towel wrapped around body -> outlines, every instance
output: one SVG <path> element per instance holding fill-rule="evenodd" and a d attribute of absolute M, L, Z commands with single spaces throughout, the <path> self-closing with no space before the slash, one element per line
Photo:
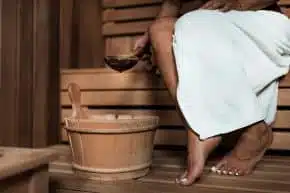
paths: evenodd
<path fill-rule="evenodd" d="M 190 12 L 178 19 L 175 25 L 173 40 L 173 48 L 178 76 L 177 99 L 181 111 L 190 127 L 199 135 L 200 139 L 206 139 L 218 135 L 228 133 L 255 123 L 264 120 L 267 124 L 271 124 L 275 118 L 277 106 L 278 88 L 278 79 L 282 76 L 288 73 L 290 61 L 290 21 L 287 17 L 280 13 L 266 10 L 254 11 L 236 11 L 222 12 L 214 10 L 201 10 L 203 9 Z"/>

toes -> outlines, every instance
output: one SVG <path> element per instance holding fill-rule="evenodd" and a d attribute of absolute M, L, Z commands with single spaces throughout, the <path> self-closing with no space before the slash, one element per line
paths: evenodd
<path fill-rule="evenodd" d="M 228 173 L 228 169 L 226 164 L 224 161 L 223 165 L 220 164 L 216 166 L 213 166 L 211 169 L 211 171 L 220 175 L 227 175 Z"/>
<path fill-rule="evenodd" d="M 236 171 L 236 169 L 234 168 L 229 168 L 228 171 L 228 175 L 233 176 L 235 175 Z"/>
<path fill-rule="evenodd" d="M 223 159 L 224 160 L 222 160 L 216 164 L 216 165 L 211 168 L 211 171 L 218 174 L 223 174 L 224 169 L 223 171 L 224 167 L 225 168 L 227 161 Z"/>
<path fill-rule="evenodd" d="M 188 173 L 186 170 L 184 173 L 175 179 L 175 181 L 177 184 L 181 184 L 182 182 L 183 180 L 184 182 L 187 177 Z"/>
<path fill-rule="evenodd" d="M 234 168 L 232 170 L 233 176 L 241 176 L 243 173 L 240 169 Z"/>

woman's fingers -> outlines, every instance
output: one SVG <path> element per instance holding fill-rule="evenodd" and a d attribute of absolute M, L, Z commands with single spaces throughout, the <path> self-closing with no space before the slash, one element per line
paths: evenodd
<path fill-rule="evenodd" d="M 201 9 L 205 9 L 214 10 L 223 8 L 225 5 L 225 3 L 223 1 L 219 0 L 211 0 L 209 1 L 202 6 L 201 5 Z"/>

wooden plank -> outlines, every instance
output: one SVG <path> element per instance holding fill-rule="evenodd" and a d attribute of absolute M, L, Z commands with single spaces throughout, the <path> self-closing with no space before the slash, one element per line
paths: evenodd
<path fill-rule="evenodd" d="M 156 132 L 155 143 L 157 145 L 186 145 L 187 141 L 186 134 L 185 130 L 172 130 L 168 131 L 164 129 L 159 129 L 157 133 Z M 274 132 L 274 140 L 270 148 L 273 149 L 289 150 L 290 148 L 290 133 L 288 132 Z"/>
<path fill-rule="evenodd" d="M 278 94 L 278 105 L 281 106 L 289 106 L 290 104 L 290 89 L 279 89 Z"/>
<path fill-rule="evenodd" d="M 152 6 L 141 7 L 122 9 L 105 9 L 103 13 L 103 22 L 126 21 L 134 20 L 139 19 L 154 19 L 157 15 L 160 10 L 160 6 L 158 5 L 150 5 Z"/>
<path fill-rule="evenodd" d="M 58 118 L 59 106 L 59 68 L 57 58 L 57 15 L 59 2 L 56 0 L 36 0 L 24 1 L 13 0 L 9 1 L 1 1 L 1 44 L 1 82 L 0 121 L 2 125 L 2 132 L 6 133 L 0 137 L 0 145 L 11 146 L 40 147 L 57 143 L 58 126 L 59 122 Z"/>
<path fill-rule="evenodd" d="M 103 24 L 103 35 L 105 36 L 128 35 L 132 35 L 143 34 L 148 28 L 152 22 L 153 21 L 137 21 L 139 22 L 134 21 L 136 22 L 120 23 L 107 23 Z"/>
<path fill-rule="evenodd" d="M 59 28 L 59 59 L 60 67 L 63 68 L 69 68 L 72 63 L 72 56 L 71 49 L 73 45 L 72 44 L 72 35 L 73 17 L 73 13 L 74 1 L 70 0 L 60 0 L 59 3 L 60 3 Z"/>
<path fill-rule="evenodd" d="M 281 6 L 289 6 L 290 4 L 290 0 L 280 0 L 279 2 L 278 0 L 278 4 Z"/>
<path fill-rule="evenodd" d="M 169 128 L 171 129 L 162 128 L 164 129 L 159 129 L 157 130 L 154 142 L 155 145 L 164 145 L 179 146 L 183 146 L 187 144 L 187 135 L 186 130 L 182 129 L 175 129 Z M 290 148 L 290 133 L 288 132 L 282 132 L 274 131 L 274 140 L 270 148 L 273 149 L 285 150 L 289 150 Z M 61 128 L 61 141 L 66 142 L 64 141 L 68 141 L 67 135 L 65 130 Z"/>
<path fill-rule="evenodd" d="M 123 37 L 107 37 L 105 40 L 105 55 L 108 56 L 120 55 L 124 55 L 132 53 L 133 48 L 134 44 L 133 37 L 129 36 L 124 36 L 126 37 L 121 36 Z"/>
<path fill-rule="evenodd" d="M 202 177 L 195 185 L 197 187 L 216 188 L 214 189 L 228 191 L 230 192 L 241 191 L 249 192 L 248 191 L 264 193 L 275 192 L 284 192 L 286 193 L 290 186 L 289 181 L 284 180 L 285 176 L 283 176 L 284 172 L 279 174 L 270 172 L 268 173 L 266 168 L 265 172 L 261 172 L 262 174 L 254 175 L 250 175 L 242 177 L 235 177 L 223 175 L 219 175 L 211 173 L 205 172 Z M 153 168 L 150 174 L 140 179 L 141 182 L 145 182 L 150 183 L 158 182 L 166 184 L 175 184 L 174 181 L 177 175 L 183 172 L 182 169 L 174 168 Z M 263 177 L 263 174 L 266 175 L 266 178 Z"/>
<path fill-rule="evenodd" d="M 131 90 L 127 91 L 121 90 L 112 90 L 107 92 L 98 90 L 99 91 L 82 91 L 82 99 L 81 103 L 86 106 L 90 105 L 91 106 L 125 106 L 136 105 L 143 106 L 150 105 L 173 106 L 174 103 L 169 94 L 167 90 Z M 290 89 L 279 89 L 279 93 L 278 104 L 280 106 L 289 106 L 290 102 Z M 71 105 L 67 92 L 63 91 L 61 94 L 61 105 Z"/>
<path fill-rule="evenodd" d="M 153 4 L 159 4 L 163 1 L 161 0 L 125 0 L 119 1 L 121 0 L 103 0 L 103 8 L 118 8 L 122 7 L 137 6 L 141 6 Z"/>
<path fill-rule="evenodd" d="M 106 92 L 102 91 L 86 91 L 82 92 L 82 98 L 81 102 L 83 105 L 100 106 L 132 106 L 136 105 L 140 106 L 149 105 L 158 105 L 171 106 L 174 104 L 173 101 L 169 95 L 168 91 L 164 90 L 159 90 L 151 91 L 141 90 L 125 91 L 121 90 L 119 91 L 110 91 Z M 61 92 L 61 105 L 71 105 L 67 92 Z"/>
<path fill-rule="evenodd" d="M 77 0 L 77 5 L 78 13 L 74 13 L 78 15 L 78 29 L 73 29 L 78 31 L 78 41 L 79 39 L 78 46 L 78 62 L 81 68 L 88 67 L 88 68 L 93 67 L 98 67 L 102 64 L 104 55 L 104 43 L 102 33 L 102 9 L 101 4 L 103 3 L 99 0 Z"/>
<path fill-rule="evenodd" d="M 201 180 L 192 186 L 186 187 L 175 186 L 175 178 L 184 171 L 185 163 L 184 159 L 186 155 L 186 151 L 153 151 L 153 162 L 152 167 L 148 175 L 137 180 L 118 183 L 102 183 L 92 180 L 79 178 L 75 175 L 73 175 L 71 164 L 71 158 L 56 161 L 50 164 L 50 169 L 53 183 L 57 189 L 66 189 L 90 192 L 101 192 L 106 191 L 122 193 L 123 192 L 155 192 L 168 192 L 173 193 L 178 192 L 182 193 L 199 192 L 207 193 L 207 190 L 213 189 L 215 193 L 222 191 L 228 193 L 233 192 L 242 193 L 253 193 L 288 192 L 290 184 L 289 180 L 290 176 L 290 169 L 289 165 L 290 161 L 287 157 L 280 156 L 275 158 L 271 156 L 264 156 L 251 175 L 241 177 L 237 177 L 222 175 L 218 175 L 208 172 L 212 165 L 216 163 L 216 161 L 210 160 L 205 167 Z M 68 156 L 69 149 L 66 145 L 66 153 L 62 149 L 61 151 L 63 155 Z M 140 189 L 131 188 L 134 186 L 138 186 L 139 183 L 146 186 Z M 159 189 L 162 184 L 169 189 Z M 131 189 L 127 189 L 130 183 Z M 152 187 L 152 189 L 148 189 L 148 187 Z M 182 188 L 179 190 L 174 188 Z"/>
<path fill-rule="evenodd" d="M 289 88 L 290 86 L 290 73 L 289 73 L 281 79 L 279 83 L 279 88 Z"/>
<path fill-rule="evenodd" d="M 111 70 L 108 70 L 108 73 L 97 73 L 93 71 L 85 72 L 80 71 L 77 73 L 62 73 L 61 80 L 61 89 L 66 91 L 67 86 L 70 82 L 74 82 L 78 84 L 82 90 L 101 90 L 124 89 L 165 89 L 163 82 L 161 78 L 151 73 L 117 73 Z M 105 80 L 111 80 L 109 81 L 103 81 Z"/>
<path fill-rule="evenodd" d="M 93 114 L 104 114 L 108 113 L 119 114 L 123 114 L 144 115 L 152 115 L 159 116 L 160 120 L 159 125 L 162 126 L 183 126 L 183 123 L 180 117 L 177 112 L 178 111 L 172 110 L 156 110 L 152 109 L 148 110 L 144 109 L 140 109 L 136 110 L 132 109 L 89 109 L 88 113 Z M 282 110 L 281 112 L 281 110 L 277 112 L 276 119 L 273 125 L 273 128 L 285 129 L 289 129 L 290 127 L 290 111 Z M 61 113 L 62 121 L 63 123 L 64 118 L 72 115 L 72 110 L 70 109 L 62 109 Z"/>
<path fill-rule="evenodd" d="M 100 90 L 123 89 L 155 89 L 159 88 L 161 89 L 165 89 L 162 78 L 152 73 L 142 71 L 140 72 L 130 72 L 118 73 L 110 69 L 106 68 L 99 68 L 95 69 L 61 70 L 61 88 L 62 90 L 66 89 L 68 82 L 74 82 L 78 84 L 82 90 L 95 90 L 102 89 Z M 290 88 L 290 73 L 280 81 L 279 88 Z M 111 44 L 120 42 L 118 41 L 107 40 L 112 42 L 107 43 L 110 47 L 114 46 L 109 44 Z M 108 50 L 105 52 L 116 52 L 112 48 L 106 48 L 111 50 Z M 111 80 L 104 82 L 102 80 Z"/>
<path fill-rule="evenodd" d="M 102 183 L 92 180 L 81 178 L 75 175 L 58 173 L 51 173 L 51 182 L 55 185 L 56 189 L 67 190 L 73 190 L 81 192 L 86 192 L 97 193 L 102 192 L 125 193 L 129 192 L 140 193 L 154 193 L 159 192 L 174 193 L 178 192 L 179 193 L 190 193 L 194 192 L 211 193 L 229 193 L 233 192 L 238 193 L 258 193 L 253 191 L 245 189 L 241 190 L 237 190 L 236 188 L 229 189 L 225 189 L 207 188 L 209 187 L 199 185 L 189 186 L 185 187 L 179 186 L 174 183 L 168 183 L 161 179 L 156 179 L 153 183 L 153 181 L 148 182 L 144 181 L 133 181 L 131 180 L 120 183 Z M 170 176 L 172 181 L 172 175 L 178 175 L 178 173 L 175 173 Z M 260 193 L 266 193 L 261 191 L 260 191 Z"/>

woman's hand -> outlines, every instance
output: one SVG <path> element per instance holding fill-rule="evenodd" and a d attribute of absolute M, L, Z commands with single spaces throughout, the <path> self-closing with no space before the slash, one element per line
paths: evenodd
<path fill-rule="evenodd" d="M 139 56 L 141 56 L 145 54 L 147 50 L 147 46 L 148 47 L 150 42 L 149 38 L 149 34 L 147 33 L 148 32 L 144 33 L 144 35 L 137 39 L 134 46 L 133 51 L 134 55 Z"/>
<path fill-rule="evenodd" d="M 240 2 L 239 4 L 239 0 L 208 0 L 204 5 L 199 8 L 201 9 L 218 10 L 225 12 L 231 10 L 241 10 L 242 8 Z"/>

